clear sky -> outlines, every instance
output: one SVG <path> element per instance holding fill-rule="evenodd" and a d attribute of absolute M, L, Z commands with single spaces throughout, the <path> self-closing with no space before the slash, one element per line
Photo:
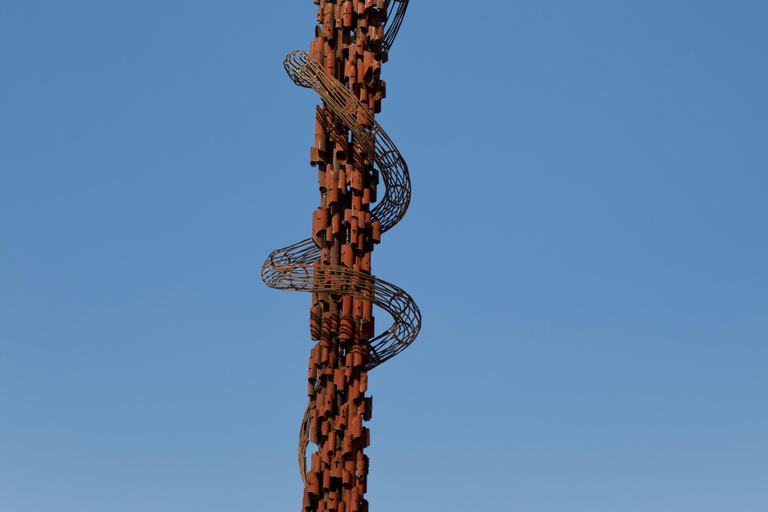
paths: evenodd
<path fill-rule="evenodd" d="M 374 401 L 369 492 L 372 512 L 766 512 L 768 491 L 768 3 L 761 1 L 538 1 L 430 2 L 413 0 L 384 72 L 388 95 L 379 119 L 409 164 L 413 186 L 411 210 L 374 251 L 373 272 L 411 292 L 423 312 L 423 330 L 415 344 L 369 376 Z M 268 252 L 307 237 L 318 199 L 316 170 L 308 165 L 317 96 L 292 84 L 281 67 L 285 53 L 310 47 L 316 11 L 312 1 L 4 0 L 0 1 L 0 512 L 184 512 L 299 511 L 302 487 L 296 462 L 298 430 L 305 403 L 310 296 L 270 290 L 258 278 Z"/>

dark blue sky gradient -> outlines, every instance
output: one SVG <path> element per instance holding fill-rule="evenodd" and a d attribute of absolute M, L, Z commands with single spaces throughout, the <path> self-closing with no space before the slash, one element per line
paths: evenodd
<path fill-rule="evenodd" d="M 374 402 L 369 497 L 372 511 L 440 512 L 765 512 L 768 494 L 768 4 L 754 1 L 412 2 L 383 74 L 388 92 L 379 120 L 408 161 L 413 185 L 412 208 L 374 251 L 373 273 L 410 291 L 422 310 L 424 328 L 415 344 L 369 377 Z M 314 21 L 313 2 L 6 0 L 0 6 L 0 510 L 10 512 L 221 512 L 298 510 L 302 499 L 295 447 L 305 402 L 309 295 L 271 291 L 260 282 L 259 269 L 268 252 L 307 237 L 318 199 L 316 170 L 307 163 L 313 138 L 315 94 L 293 85 L 280 66 L 285 53 L 310 45 Z M 379 329 L 390 320 L 379 311 Z"/>

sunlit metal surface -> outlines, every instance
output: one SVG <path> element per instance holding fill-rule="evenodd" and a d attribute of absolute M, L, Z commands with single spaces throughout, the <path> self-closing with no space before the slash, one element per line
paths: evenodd
<path fill-rule="evenodd" d="M 310 335 L 318 342 L 311 352 L 308 377 L 309 402 L 300 428 L 299 461 L 304 487 L 303 511 L 365 512 L 368 505 L 363 496 L 367 486 L 368 460 L 362 450 L 369 445 L 368 429 L 362 424 L 371 418 L 372 399 L 366 396 L 367 372 L 403 351 L 414 341 L 421 327 L 421 315 L 414 301 L 403 289 L 371 275 L 371 253 L 383 234 L 401 221 L 410 203 L 411 189 L 408 167 L 394 143 L 374 118 L 386 93 L 386 85 L 380 78 L 380 69 L 399 30 L 408 4 L 407 0 L 313 0 L 318 6 L 318 24 L 309 54 L 299 49 L 285 56 L 285 70 L 296 85 L 313 89 L 324 102 L 316 111 L 316 132 L 309 162 L 317 168 L 322 203 L 312 216 L 312 237 L 271 253 L 260 271 L 263 281 L 271 288 L 311 292 Z M 394 321 L 389 328 L 375 335 L 373 305 L 389 313 Z M 307 448 L 310 441 L 319 446 L 307 469 Z M 385 188 L 382 197 L 377 201 L 377 184 L 380 178 Z"/>

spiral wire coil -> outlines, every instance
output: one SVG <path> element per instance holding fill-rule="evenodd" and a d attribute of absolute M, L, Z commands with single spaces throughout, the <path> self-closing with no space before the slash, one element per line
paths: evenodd
<path fill-rule="evenodd" d="M 367 301 L 390 313 L 394 323 L 387 329 L 369 340 L 369 351 L 365 366 L 367 372 L 401 352 L 413 342 L 421 328 L 421 314 L 413 299 L 401 288 L 361 271 L 357 271 L 345 266 L 320 264 L 321 248 L 312 237 L 272 252 L 261 269 L 261 278 L 267 286 L 277 289 L 343 295 Z M 388 231 L 402 219 L 410 203 L 411 187 L 408 168 L 398 149 L 370 112 L 351 92 L 348 87 L 334 78 L 305 51 L 297 50 L 288 54 L 284 61 L 284 69 L 296 85 L 314 90 L 340 122 L 351 131 L 356 142 L 371 156 L 385 187 L 384 195 L 370 213 L 381 234 Z M 387 52 L 394 41 L 408 5 L 408 0 L 385 0 L 384 5 L 387 22 L 382 47 Z M 308 406 L 300 429 L 299 460 L 302 478 L 307 485 L 306 453 L 310 427 L 310 407 Z"/>

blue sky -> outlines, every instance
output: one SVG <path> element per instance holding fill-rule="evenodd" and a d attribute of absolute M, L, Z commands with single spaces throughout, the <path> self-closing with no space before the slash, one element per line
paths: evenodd
<path fill-rule="evenodd" d="M 373 272 L 411 292 L 423 314 L 423 332 L 412 347 L 370 374 L 374 405 L 368 500 L 373 511 L 669 512 L 764 512 L 768 498 L 768 71 L 768 3 L 754 1 L 490 2 L 412 2 L 383 74 L 389 92 L 379 119 L 408 162 L 413 186 L 411 209 L 373 252 Z M 297 431 L 305 404 L 309 295 L 272 291 L 260 283 L 259 269 L 268 252 L 307 237 L 318 200 L 316 171 L 308 163 L 313 138 L 315 94 L 294 86 L 281 68 L 284 55 L 313 39 L 313 2 L 68 1 L 3 0 L 0 11 L 0 510 L 13 512 L 219 512 L 299 510 L 302 490 L 296 462 Z"/>

